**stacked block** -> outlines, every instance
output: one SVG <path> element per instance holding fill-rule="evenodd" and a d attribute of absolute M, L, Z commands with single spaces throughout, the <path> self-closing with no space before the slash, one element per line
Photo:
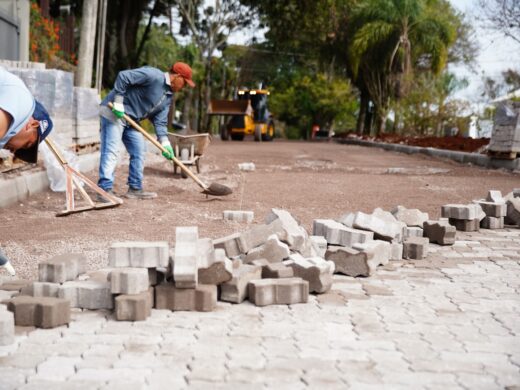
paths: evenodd
<path fill-rule="evenodd" d="M 121 242 L 112 244 L 109 250 L 109 261 L 110 267 L 135 267 L 142 268 L 167 267 L 169 262 L 168 243 L 164 241 L 156 242 Z"/>
<path fill-rule="evenodd" d="M 288 245 L 284 243 L 279 240 L 277 235 L 273 234 L 267 238 L 267 240 L 264 244 L 250 250 L 247 254 L 245 258 L 245 262 L 248 263 L 261 258 L 273 263 L 280 262 L 285 259 L 289 257 L 290 251 Z"/>
<path fill-rule="evenodd" d="M 242 211 L 226 210 L 224 211 L 223 212 L 223 219 L 225 220 L 229 220 L 239 222 L 243 222 L 250 223 L 253 221 L 254 217 L 254 212 L 252 211 Z"/>
<path fill-rule="evenodd" d="M 221 285 L 221 293 L 220 300 L 233 303 L 242 303 L 247 297 L 247 292 L 248 294 L 247 286 L 250 281 L 262 278 L 262 268 L 259 266 L 244 264 L 233 270 L 233 276 L 231 280 Z"/>
<path fill-rule="evenodd" d="M 441 215 L 444 218 L 448 218 L 451 225 L 455 226 L 458 231 L 479 231 L 480 221 L 486 216 L 481 206 L 475 203 L 466 205 L 458 204 L 450 204 L 442 206 Z"/>
<path fill-rule="evenodd" d="M 143 321 L 150 316 L 152 307 L 154 306 L 154 289 L 150 287 L 149 289 L 140 293 L 130 295 L 126 294 L 120 295 L 115 298 L 115 316 L 118 321 Z"/>
<path fill-rule="evenodd" d="M 370 276 L 376 268 L 374 267 L 370 267 L 367 253 L 347 247 L 337 246 L 329 246 L 325 255 L 325 259 L 334 262 L 335 266 L 335 272 L 354 277 L 359 276 Z"/>
<path fill-rule="evenodd" d="M 516 152 L 520 152 L 520 127 L 519 122 L 520 102 L 506 101 L 499 104 L 495 112 L 494 125 L 489 145 L 488 150 L 492 152 L 500 152 L 505 153 Z"/>
<path fill-rule="evenodd" d="M 262 273 L 261 275 L 262 279 L 277 278 L 289 278 L 294 276 L 294 272 L 292 268 L 283 263 L 271 263 L 265 259 L 259 259 L 254 261 L 250 264 L 262 267 Z"/>
<path fill-rule="evenodd" d="M 276 220 L 280 221 L 283 230 L 283 234 L 280 238 L 287 243 L 291 249 L 297 251 L 301 251 L 306 243 L 307 235 L 305 231 L 291 214 L 285 210 L 273 208 L 270 213 L 266 218 L 266 223 L 270 224 L 271 223 Z"/>
<path fill-rule="evenodd" d="M 15 325 L 14 316 L 12 312 L 7 310 L 7 307 L 4 305 L 0 305 L 0 346 L 4 346 L 9 345 L 13 343 L 15 338 Z"/>
<path fill-rule="evenodd" d="M 197 246 L 198 238 L 198 227 L 176 227 L 176 242 L 173 269 L 173 275 L 176 287 L 179 288 L 194 288 L 197 286 L 198 274 L 198 264 L 197 266 L 198 252 Z"/>
<path fill-rule="evenodd" d="M 502 196 L 500 191 L 490 190 L 485 200 L 477 200 L 473 203 L 479 204 L 484 212 L 486 216 L 482 219 L 480 223 L 480 227 L 487 229 L 499 229 L 504 227 L 504 219 L 507 215 L 507 205 L 505 200 Z"/>
<path fill-rule="evenodd" d="M 309 239 L 318 257 L 324 257 L 327 250 L 327 243 L 326 239 L 322 236 L 310 236 Z"/>
<path fill-rule="evenodd" d="M 69 301 L 71 307 L 95 310 L 98 309 L 113 309 L 113 298 L 111 292 L 111 287 L 110 283 L 93 280 L 87 280 L 85 281 L 71 281 L 63 283 L 58 290 L 58 297 Z"/>
<path fill-rule="evenodd" d="M 370 273 L 373 273 L 379 265 L 386 265 L 389 261 L 392 256 L 392 247 L 390 243 L 385 241 L 379 240 L 375 240 L 364 243 L 361 243 L 353 245 L 353 249 L 366 253 L 367 257 L 367 264 L 370 269 Z"/>
<path fill-rule="evenodd" d="M 242 253 L 239 247 L 239 243 L 240 233 L 236 233 L 214 240 L 213 241 L 214 248 L 218 248 L 223 249 L 228 257 L 236 257 L 241 255 Z"/>
<path fill-rule="evenodd" d="M 428 213 L 421 212 L 419 209 L 408 209 L 403 206 L 398 205 L 392 212 L 396 219 L 404 223 L 409 227 L 417 227 L 422 228 L 424 222 L 430 219 Z"/>
<path fill-rule="evenodd" d="M 309 283 L 309 292 L 323 293 L 329 291 L 332 285 L 332 276 L 334 272 L 334 264 L 332 261 L 328 261 L 318 257 L 306 258 L 294 252 L 290 257 L 291 258 L 283 263 L 292 268 L 295 276 L 301 278 Z"/>
<path fill-rule="evenodd" d="M 507 218 L 510 223 L 520 226 L 520 197 L 514 197 L 507 200 Z"/>
<path fill-rule="evenodd" d="M 354 228 L 370 231 L 374 233 L 375 238 L 390 241 L 394 239 L 401 234 L 402 230 L 400 226 L 396 223 L 392 223 L 384 220 L 376 216 L 368 214 L 361 212 L 356 212 L 352 224 Z"/>
<path fill-rule="evenodd" d="M 112 271 L 110 276 L 111 288 L 111 294 L 138 294 L 148 290 L 149 282 L 148 269 L 144 268 L 120 268 Z"/>
<path fill-rule="evenodd" d="M 430 220 L 424 222 L 423 227 L 424 233 L 424 237 L 427 237 L 431 243 L 435 243 L 441 245 L 453 245 L 455 241 L 456 232 L 456 228 L 449 223 L 448 220 L 442 220 L 436 221 Z"/>
<path fill-rule="evenodd" d="M 355 243 L 364 243 L 373 240 L 374 233 L 370 231 L 366 231 L 350 228 L 336 221 L 328 219 L 317 219 L 313 221 L 313 235 L 323 236 L 329 245 L 336 245 L 352 247 Z"/>
<path fill-rule="evenodd" d="M 308 282 L 296 277 L 294 278 L 272 279 L 264 279 L 251 281 L 248 286 L 249 300 L 257 306 L 264 306 L 276 304 L 289 304 L 304 303 L 308 302 L 309 286 Z"/>
<path fill-rule="evenodd" d="M 52 328 L 70 323 L 70 302 L 65 299 L 46 297 L 18 296 L 2 302 L 7 305 L 7 309 L 14 314 L 14 321 L 17 326 L 31 326 L 43 328 Z"/>
<path fill-rule="evenodd" d="M 198 274 L 198 282 L 202 284 L 219 285 L 232 279 L 233 273 L 233 263 L 227 258 L 224 249 L 216 249 L 211 251 L 211 255 L 205 258 L 208 260 L 204 263 L 199 263 Z"/>
<path fill-rule="evenodd" d="M 81 254 L 63 254 L 54 257 L 49 260 L 42 262 L 38 264 L 39 280 L 41 282 L 62 283 L 73 280 L 81 273 L 84 273 L 87 260 L 85 256 Z"/>
<path fill-rule="evenodd" d="M 214 285 L 204 285 L 200 284 L 193 288 L 178 288 L 171 284 L 162 284 L 155 287 L 155 305 L 157 309 L 166 309 L 174 311 L 211 311 L 215 309 L 217 300 L 217 287 Z"/>
<path fill-rule="evenodd" d="M 428 253 L 428 249 L 429 239 L 426 237 L 408 237 L 403 243 L 403 258 L 408 259 L 424 259 Z"/>
<path fill-rule="evenodd" d="M 58 292 L 60 284 L 56 283 L 44 282 L 35 282 L 22 288 L 19 295 L 26 295 L 36 297 L 58 297 Z"/>

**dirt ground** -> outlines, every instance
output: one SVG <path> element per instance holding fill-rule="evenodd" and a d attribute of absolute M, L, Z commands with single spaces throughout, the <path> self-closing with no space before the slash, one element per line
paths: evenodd
<path fill-rule="evenodd" d="M 414 146 L 427 147 L 466 152 L 476 152 L 485 153 L 485 149 L 491 140 L 488 138 L 470 138 L 459 136 L 440 137 L 424 136 L 418 137 L 406 136 L 402 136 L 394 134 L 383 134 L 375 138 L 367 136 L 361 136 L 362 139 L 370 140 L 380 142 L 402 144 Z M 349 134 L 352 136 L 359 137 L 354 134 Z M 346 137 L 350 135 L 347 133 Z"/>
<path fill-rule="evenodd" d="M 439 218 L 441 205 L 449 203 L 466 203 L 484 197 L 489 189 L 501 190 L 504 195 L 520 185 L 520 175 L 500 170 L 487 170 L 421 155 L 408 155 L 357 146 L 335 144 L 277 141 L 269 143 L 239 142 L 224 142 L 214 139 L 202 161 L 200 178 L 207 182 L 219 182 L 232 188 L 235 193 L 225 198 L 205 197 L 191 180 L 173 175 L 172 166 L 158 155 L 149 154 L 145 170 L 145 188 L 159 193 L 158 199 L 145 201 L 127 200 L 118 208 L 86 212 L 58 218 L 54 214 L 64 208 L 65 193 L 44 192 L 31 197 L 26 202 L 1 210 L 0 243 L 22 278 L 35 278 L 37 274 L 37 263 L 54 255 L 66 252 L 83 252 L 88 256 L 90 270 L 106 266 L 108 249 L 112 242 L 124 240 L 166 240 L 173 246 L 175 239 L 175 226 L 198 225 L 200 237 L 216 238 L 246 229 L 247 224 L 222 220 L 222 210 L 252 210 L 255 214 L 254 223 L 261 223 L 272 207 L 287 209 L 311 232 L 312 220 L 318 218 L 336 218 L 346 212 L 357 211 L 370 212 L 378 206 L 390 211 L 396 204 L 429 212 L 431 218 Z M 125 155 L 123 163 L 117 170 L 116 193 L 125 193 L 128 168 Z M 255 162 L 256 170 L 252 172 L 239 172 L 238 163 Z M 97 171 L 87 173 L 92 180 L 97 181 Z"/>

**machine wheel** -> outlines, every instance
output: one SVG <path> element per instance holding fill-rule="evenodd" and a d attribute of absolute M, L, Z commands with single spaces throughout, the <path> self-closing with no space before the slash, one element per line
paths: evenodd
<path fill-rule="evenodd" d="M 267 129 L 266 134 L 262 135 L 262 140 L 265 141 L 272 141 L 275 135 L 275 129 L 274 124 L 275 123 L 271 122 L 267 125 Z"/>
<path fill-rule="evenodd" d="M 257 141 L 262 141 L 262 125 L 260 124 L 256 124 L 254 130 L 254 140 Z"/>
<path fill-rule="evenodd" d="M 242 133 L 236 133 L 238 134 L 231 133 L 231 139 L 235 141 L 242 141 L 244 138 L 244 134 Z"/>
<path fill-rule="evenodd" d="M 226 141 L 227 141 L 231 138 L 230 137 L 227 125 L 226 124 L 222 124 L 220 128 L 220 134 L 221 140 Z"/>

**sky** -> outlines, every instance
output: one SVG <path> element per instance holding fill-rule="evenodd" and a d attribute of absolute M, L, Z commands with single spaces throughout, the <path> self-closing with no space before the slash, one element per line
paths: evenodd
<path fill-rule="evenodd" d="M 474 107 L 486 105 L 487 99 L 481 96 L 483 88 L 482 80 L 485 76 L 500 80 L 501 72 L 510 68 L 516 69 L 520 71 L 520 44 L 511 39 L 483 27 L 481 22 L 477 20 L 479 11 L 478 0 L 449 0 L 453 7 L 459 11 L 467 15 L 467 20 L 474 22 L 472 24 L 475 31 L 475 39 L 478 39 L 479 52 L 477 56 L 476 63 L 473 70 L 468 67 L 463 65 L 457 66 L 450 65 L 449 69 L 459 77 L 463 77 L 467 79 L 469 83 L 468 87 L 457 92 L 453 98 L 467 100 L 471 102 Z M 229 40 L 229 43 L 240 44 L 250 44 L 254 35 L 259 41 L 263 41 L 264 31 L 253 28 L 232 35 Z M 212 0 L 205 0 L 210 4 Z"/>
<path fill-rule="evenodd" d="M 453 7 L 459 11 L 467 15 L 467 20 L 474 21 L 472 25 L 475 31 L 475 37 L 478 41 L 479 51 L 477 56 L 476 63 L 473 70 L 464 65 L 455 66 L 451 65 L 449 69 L 459 77 L 463 77 L 467 79 L 469 83 L 468 87 L 457 92 L 454 96 L 454 98 L 467 100 L 476 105 L 482 105 L 488 102 L 486 98 L 481 96 L 483 85 L 482 80 L 486 76 L 500 80 L 501 72 L 509 68 L 518 69 L 520 72 L 520 44 L 509 38 L 505 37 L 501 34 L 491 31 L 483 26 L 477 19 L 479 15 L 478 0 L 449 0 Z M 232 35 L 230 43 L 246 44 L 250 43 L 253 35 L 262 40 L 263 36 L 263 32 L 251 30 Z"/>
<path fill-rule="evenodd" d="M 511 39 L 483 27 L 476 19 L 478 16 L 478 0 L 449 0 L 453 7 L 467 15 L 468 20 L 474 20 L 473 27 L 475 31 L 475 38 L 478 40 L 479 52 L 476 62 L 476 68 L 474 72 L 464 66 L 450 66 L 450 70 L 460 77 L 466 77 L 469 82 L 468 87 L 458 92 L 455 96 L 456 98 L 467 99 L 473 103 L 484 104 L 486 99 L 480 96 L 482 89 L 482 80 L 485 75 L 499 80 L 501 72 L 510 68 L 520 70 L 520 44 Z"/>

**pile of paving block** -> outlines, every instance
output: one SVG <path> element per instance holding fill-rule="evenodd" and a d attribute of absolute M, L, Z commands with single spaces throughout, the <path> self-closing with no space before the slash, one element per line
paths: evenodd
<path fill-rule="evenodd" d="M 60 255 L 39 264 L 39 281 L 11 281 L 0 286 L 0 290 L 10 290 L 12 297 L 1 302 L 7 307 L 0 305 L 0 344 L 13 339 L 14 325 L 50 328 L 70 323 L 71 308 L 113 310 L 115 319 L 123 321 L 141 321 L 149 317 L 152 308 L 176 311 L 213 311 L 218 300 L 238 304 L 246 300 L 258 306 L 305 303 L 310 293 L 322 294 L 331 289 L 334 272 L 354 277 L 372 275 L 379 266 L 388 264 L 392 260 L 423 259 L 427 256 L 430 245 L 452 245 L 455 241 L 456 230 L 472 231 L 479 228 L 501 228 L 505 223 L 520 225 L 520 190 L 516 190 L 504 197 L 497 191 L 490 191 L 485 200 L 478 200 L 466 205 L 443 205 L 441 211 L 442 219 L 432 221 L 427 213 L 399 206 L 390 212 L 377 208 L 370 214 L 362 212 L 348 213 L 336 219 L 317 219 L 313 221 L 313 236 L 309 234 L 288 211 L 273 208 L 262 224 L 256 225 L 241 232 L 217 239 L 199 238 L 197 227 L 176 227 L 176 247 L 170 248 L 167 242 L 120 242 L 112 244 L 108 252 L 109 268 L 85 272 L 86 257 L 80 254 Z M 250 219 L 251 212 L 247 212 L 245 220 Z"/>
<path fill-rule="evenodd" d="M 477 231 L 481 228 L 488 229 L 499 229 L 504 228 L 504 224 L 513 225 L 520 225 L 520 188 L 515 190 L 503 197 L 500 191 L 489 191 L 486 199 L 476 200 L 469 204 L 450 204 L 442 206 L 441 214 L 443 218 L 448 218 L 449 223 L 454 226 L 460 231 Z"/>

